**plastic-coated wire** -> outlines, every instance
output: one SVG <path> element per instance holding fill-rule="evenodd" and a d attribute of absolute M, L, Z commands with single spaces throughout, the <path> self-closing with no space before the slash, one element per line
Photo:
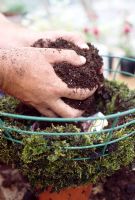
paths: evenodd
<path fill-rule="evenodd" d="M 85 146 L 78 146 L 80 147 L 76 146 L 73 146 L 65 147 L 65 149 L 75 150 L 79 149 L 77 150 L 82 149 L 87 149 L 92 148 L 101 147 L 106 145 L 106 143 L 103 143 L 99 144 Z M 118 142 L 127 138 L 128 137 L 129 137 L 135 134 L 135 131 L 130 132 L 132 133 L 126 134 L 123 136 L 119 138 L 112 140 L 108 142 L 108 145 L 111 144 Z"/>
<path fill-rule="evenodd" d="M 114 114 L 103 116 L 105 117 L 86 117 L 70 118 L 56 118 L 42 117 L 38 117 L 32 116 L 22 115 L 12 114 L 0 112 L 0 116 L 12 118 L 21 119 L 28 120 L 37 121 L 41 121 L 56 122 L 75 122 L 86 121 L 93 120 L 102 119 L 100 120 L 107 119 L 112 119 L 118 116 L 120 117 L 123 116 L 130 114 L 131 114 L 135 113 L 135 108 L 122 112 L 118 112 Z"/>
<path fill-rule="evenodd" d="M 83 146 L 74 146 L 62 147 L 65 149 L 70 150 L 74 150 L 87 149 L 101 147 L 106 145 L 106 142 L 98 144 Z M 129 137 L 135 134 L 135 131 L 131 131 L 133 132 L 126 134 L 119 138 L 112 140 L 107 143 L 107 145 L 115 143 L 125 139 L 128 137 Z M 15 138 L 10 138 L 5 136 L 6 139 L 11 141 L 14 142 L 21 144 L 23 144 L 23 142 L 19 140 L 13 139 Z"/>
<path fill-rule="evenodd" d="M 94 134 L 107 133 L 112 130 L 112 128 L 106 129 L 100 131 L 90 132 L 77 132 L 79 133 L 71 132 L 59 133 L 55 132 L 51 133 L 52 132 L 45 132 L 41 131 L 39 132 L 35 131 L 31 131 L 23 130 L 15 128 L 5 126 L 4 123 L 0 125 L 0 128 L 5 130 L 17 132 L 17 133 L 22 134 L 38 135 L 51 136 L 76 136 L 85 135 Z M 120 129 L 123 128 L 127 127 L 127 126 L 135 124 L 135 120 L 133 120 L 131 121 L 115 127 L 114 128 L 113 130 L 115 131 Z"/>
<path fill-rule="evenodd" d="M 92 160 L 93 160 L 97 159 L 101 157 L 105 157 L 111 154 L 106 154 L 102 155 L 102 154 L 98 156 L 95 158 L 90 157 L 78 158 L 74 158 L 69 160 L 79 161 Z"/>
<path fill-rule="evenodd" d="M 113 131 L 114 131 L 114 129 L 117 124 L 119 120 L 119 117 L 117 117 L 113 120 L 115 121 L 113 122 L 111 130 L 110 129 L 109 134 L 106 142 L 105 143 L 102 153 L 104 155 L 108 144 L 111 140 Z"/>

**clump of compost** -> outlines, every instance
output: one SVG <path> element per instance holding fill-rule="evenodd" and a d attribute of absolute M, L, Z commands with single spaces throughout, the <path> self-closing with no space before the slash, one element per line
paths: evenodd
<path fill-rule="evenodd" d="M 103 74 L 101 74 L 101 69 L 103 64 L 102 59 L 99 55 L 97 50 L 92 44 L 88 43 L 89 49 L 81 49 L 77 46 L 71 42 L 65 40 L 61 38 L 60 38 L 55 41 L 56 42 L 48 41 L 50 40 L 45 41 L 41 39 L 37 41 L 33 44 L 33 47 L 38 47 L 43 48 L 47 47 L 48 48 L 65 49 L 69 49 L 74 50 L 77 54 L 85 57 L 87 62 L 83 65 L 79 67 L 77 67 L 71 64 L 66 62 L 56 63 L 53 66 L 54 69 L 56 74 L 67 84 L 69 88 L 73 88 L 77 89 L 80 88 L 85 89 L 89 89 L 91 90 L 98 86 L 99 89 L 103 83 L 104 77 L 103 79 Z M 74 100 L 63 97 L 64 102 L 65 102 L 72 107 L 78 109 L 86 111 L 86 113 L 91 114 L 95 113 L 95 98 L 93 94 L 92 96 L 84 100 Z"/>

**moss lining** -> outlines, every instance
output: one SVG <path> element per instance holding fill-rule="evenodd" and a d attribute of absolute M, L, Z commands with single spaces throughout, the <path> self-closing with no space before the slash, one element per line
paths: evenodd
<path fill-rule="evenodd" d="M 81 150 L 66 150 L 62 147 L 90 145 L 106 141 L 108 134 L 100 134 L 100 138 L 95 135 L 71 136 L 58 137 L 50 136 L 47 137 L 38 135 L 31 136 L 18 134 L 13 131 L 12 136 L 23 141 L 23 145 L 18 144 L 8 141 L 4 137 L 4 130 L 0 130 L 0 161 L 12 166 L 13 167 L 17 167 L 23 175 L 27 177 L 33 187 L 38 186 L 43 189 L 48 186 L 53 186 L 53 190 L 59 190 L 62 188 L 77 185 L 81 185 L 90 182 L 95 183 L 100 179 L 110 175 L 115 171 L 119 169 L 123 166 L 125 166 L 132 162 L 135 156 L 135 141 L 134 143 L 135 136 L 129 137 L 117 143 L 108 146 L 105 153 L 109 153 L 109 155 L 104 157 L 99 157 L 104 147 Z M 98 109 L 105 113 L 109 114 L 117 110 L 119 108 L 122 112 L 126 107 L 127 109 L 135 107 L 135 91 L 130 91 L 125 85 L 114 82 L 106 82 L 104 95 L 103 93 L 98 94 L 97 103 L 98 101 Z M 57 125 L 52 125 L 43 130 L 45 131 L 52 132 L 81 132 L 80 128 L 74 124 Z M 16 113 L 15 109 L 19 102 L 6 96 L 0 103 L 0 111 Z M 17 127 L 27 130 L 32 126 L 31 122 L 18 121 L 5 118 L 1 119 L 10 126 Z M 112 139 L 118 138 L 135 130 L 135 126 L 131 126 L 127 127 L 113 133 Z M 79 161 L 74 161 L 70 159 L 78 157 L 91 157 L 91 160 Z M 133 119 L 135 115 L 130 115 L 120 119 L 124 122 Z M 106 99 L 104 96 L 105 94 L 109 96 Z M 40 131 L 41 129 L 36 130 Z"/>

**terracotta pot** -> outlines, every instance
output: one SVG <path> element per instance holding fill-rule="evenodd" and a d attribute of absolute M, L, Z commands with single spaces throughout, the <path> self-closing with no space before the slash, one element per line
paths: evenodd
<path fill-rule="evenodd" d="M 88 184 L 88 185 L 79 186 L 77 187 L 64 189 L 59 192 L 60 193 L 54 192 L 50 192 L 51 190 L 51 188 L 50 188 L 39 195 L 39 200 L 89 200 L 92 189 L 92 184 Z"/>

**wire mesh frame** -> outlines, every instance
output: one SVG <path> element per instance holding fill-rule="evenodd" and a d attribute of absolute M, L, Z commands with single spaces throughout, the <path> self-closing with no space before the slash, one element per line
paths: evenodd
<path fill-rule="evenodd" d="M 53 136 L 57 136 L 55 137 L 62 136 L 71 136 L 91 135 L 95 134 L 96 135 L 104 134 L 108 134 L 108 136 L 105 142 L 97 144 L 81 146 L 69 146 L 64 147 L 64 149 L 69 150 L 82 150 L 96 148 L 102 147 L 101 155 L 98 156 L 106 156 L 106 150 L 108 145 L 115 143 L 128 138 L 129 137 L 135 134 L 135 130 L 132 130 L 126 134 L 118 138 L 112 140 L 113 132 L 120 130 L 127 127 L 131 125 L 135 125 L 135 119 L 132 120 L 121 125 L 117 125 L 120 118 L 120 117 L 129 115 L 130 114 L 135 114 L 135 108 L 122 112 L 120 112 L 102 117 L 89 117 L 69 118 L 55 118 L 41 117 L 29 116 L 13 114 L 0 112 L 0 117 L 4 117 L 11 118 L 27 120 L 38 121 L 59 122 L 79 122 L 92 121 L 100 119 L 103 120 L 108 119 L 106 120 L 111 119 L 113 120 L 111 128 L 104 129 L 100 131 L 86 132 L 81 132 L 75 133 L 71 132 L 61 133 L 54 133 L 46 132 L 40 131 L 42 132 L 32 131 L 22 130 L 20 129 L 9 127 L 0 119 L 0 129 L 4 130 L 4 132 L 5 138 L 15 143 L 22 144 L 23 144 L 23 142 L 14 138 L 12 135 L 12 132 L 15 132 L 19 134 L 30 135 L 34 135 Z M 113 74 L 113 80 L 117 79 L 116 78 L 116 75 L 119 73 L 130 76 L 135 78 L 135 74 L 127 73 L 129 72 L 120 71 L 121 58 L 130 61 L 135 62 L 135 59 L 131 58 L 124 57 L 108 56 L 102 56 L 108 58 L 118 59 L 118 63 L 115 70 L 109 69 L 105 69 L 106 71 L 114 73 Z M 76 158 L 72 160 L 87 160 L 92 158 L 88 157 L 86 158 Z"/>

